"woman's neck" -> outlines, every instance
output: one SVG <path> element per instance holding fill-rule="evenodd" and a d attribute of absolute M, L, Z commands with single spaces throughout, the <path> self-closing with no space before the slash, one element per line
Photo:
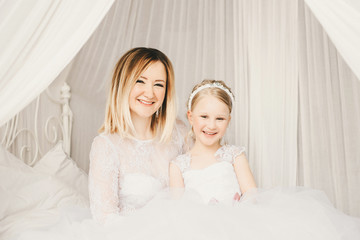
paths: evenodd
<path fill-rule="evenodd" d="M 132 122 L 136 132 L 135 138 L 139 139 L 140 140 L 146 140 L 154 138 L 153 133 L 151 130 L 151 117 L 147 118 L 137 116 L 133 114 L 131 114 Z"/>

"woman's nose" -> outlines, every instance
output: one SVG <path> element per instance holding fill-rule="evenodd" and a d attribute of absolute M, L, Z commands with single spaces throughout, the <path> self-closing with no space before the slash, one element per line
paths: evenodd
<path fill-rule="evenodd" d="M 144 96 L 148 98 L 148 99 L 152 99 L 154 97 L 154 93 L 153 88 L 151 85 L 147 85 L 149 86 L 146 86 L 144 92 Z"/>

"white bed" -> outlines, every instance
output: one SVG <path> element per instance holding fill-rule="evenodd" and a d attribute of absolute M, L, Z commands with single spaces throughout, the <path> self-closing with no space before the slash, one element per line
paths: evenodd
<path fill-rule="evenodd" d="M 36 102 L 35 129 L 19 128 L 19 120 L 17 116 L 6 124 L 2 130 L 2 140 L 0 150 L 0 239 L 13 239 L 20 233 L 28 229 L 46 228 L 52 224 L 59 210 L 71 206 L 76 206 L 88 208 L 87 174 L 77 166 L 75 162 L 70 157 L 70 146 L 72 119 L 72 113 L 69 106 L 70 94 L 70 88 L 65 82 L 61 87 L 61 95 L 60 100 L 54 99 L 53 94 L 47 94 L 54 103 L 54 108 L 61 109 L 59 116 L 48 116 L 43 127 L 45 134 L 40 136 L 37 130 L 39 106 L 42 99 L 38 98 Z M 42 140 L 48 142 L 49 149 L 40 149 Z M 28 139 L 29 143 L 22 140 Z"/>

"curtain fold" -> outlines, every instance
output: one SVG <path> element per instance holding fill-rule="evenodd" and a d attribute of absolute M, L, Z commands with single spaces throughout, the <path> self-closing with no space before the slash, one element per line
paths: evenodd
<path fill-rule="evenodd" d="M 357 0 L 305 0 L 307 5 L 320 23 L 342 57 L 352 70 L 359 80 L 360 78 L 360 23 L 360 2 Z"/>
<path fill-rule="evenodd" d="M 323 190 L 337 207 L 350 214 L 360 216 L 360 195 L 359 191 L 360 173 L 360 82 L 337 50 L 335 45 L 310 9 L 302 3 L 299 9 L 299 125 L 298 133 L 299 143 L 299 157 L 298 180 L 301 185 Z"/>
<path fill-rule="evenodd" d="M 27 1 L 16 0 L 12 1 L 2 1 L 0 8 L 0 30 L 1 34 L 0 41 L 0 126 L 10 119 L 33 100 L 37 96 L 49 85 L 73 58 L 94 31 L 113 3 L 113 0 L 81 0 L 77 1 L 65 0 L 54 0 L 50 1 L 34 0 Z"/>
<path fill-rule="evenodd" d="M 197 83 L 204 79 L 215 79 L 224 80 L 232 89 L 235 95 L 236 103 L 227 136 L 228 142 L 246 146 L 248 150 L 248 155 L 259 186 L 296 185 L 297 153 L 297 61 L 296 41 L 297 1 L 278 0 L 264 1 L 196 1 L 186 0 L 180 1 L 172 0 L 168 1 L 160 0 L 136 1 L 123 0 L 116 2 L 98 29 L 76 57 L 69 74 L 68 81 L 72 87 L 73 99 L 71 104 L 77 116 L 74 121 L 73 155 L 84 169 L 88 168 L 88 153 L 93 139 L 104 118 L 105 101 L 113 67 L 121 55 L 131 47 L 142 46 L 158 48 L 168 55 L 174 65 L 180 118 L 186 123 L 186 102 L 192 88 Z M 110 47 L 104 48 L 98 46 L 103 43 Z"/>

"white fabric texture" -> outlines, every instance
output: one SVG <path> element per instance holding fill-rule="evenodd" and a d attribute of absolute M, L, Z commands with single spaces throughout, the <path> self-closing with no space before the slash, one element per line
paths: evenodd
<path fill-rule="evenodd" d="M 360 78 L 360 49 L 359 45 L 360 41 L 360 2 L 357 0 L 305 0 L 307 6 L 309 7 L 316 18 L 320 23 L 342 57 L 359 80 Z"/>
<path fill-rule="evenodd" d="M 67 182 L 49 173 L 43 173 L 27 165 L 16 157 L 0 146 L 0 235 L 0 239 L 9 239 L 13 236 L 27 229 L 32 229 L 42 228 L 54 224 L 58 218 L 55 214 L 59 209 L 72 206 L 77 206 L 83 208 L 89 208 L 88 198 L 83 196 L 81 192 L 88 188 L 80 190 L 69 186 Z M 77 176 L 67 175 L 70 179 Z M 59 173 L 62 170 L 58 169 Z"/>
<path fill-rule="evenodd" d="M 172 140 L 165 145 L 158 143 L 156 139 L 148 140 L 139 140 L 135 139 L 121 138 L 119 134 L 102 134 L 96 137 L 93 142 L 90 154 L 89 187 L 90 203 L 92 213 L 95 219 L 102 223 L 106 222 L 109 216 L 123 214 L 133 211 L 146 205 L 152 197 L 162 189 L 168 186 L 168 170 L 170 161 L 183 152 L 184 142 L 184 123 L 178 122 L 172 134 Z"/>
<path fill-rule="evenodd" d="M 138 202 L 148 202 L 142 208 L 124 215 L 111 216 L 104 225 L 97 225 L 89 216 L 88 209 L 76 207 L 55 214 L 49 218 L 61 219 L 50 227 L 28 229 L 14 233 L 9 240 L 56 239 L 62 240 L 123 239 L 159 240 L 166 239 L 185 240 L 189 239 L 226 240 L 240 239 L 257 240 L 267 239 L 272 240 L 286 240 L 290 238 L 297 240 L 309 239 L 316 240 L 357 240 L 360 236 L 360 219 L 351 217 L 335 209 L 328 200 L 323 192 L 304 188 L 278 188 L 265 190 L 255 189 L 246 193 L 239 202 L 233 200 L 233 194 L 240 188 L 231 162 L 221 157 L 230 155 L 234 158 L 233 149 L 223 148 L 224 155 L 219 156 L 219 162 L 201 170 L 189 170 L 184 173 L 184 178 L 190 181 L 190 186 L 185 186 L 185 192 L 179 196 L 179 191 L 172 191 L 158 192 L 150 202 L 147 195 L 136 195 Z M 144 177 L 149 175 L 143 174 L 133 175 L 133 180 L 127 187 L 134 189 L 139 189 L 139 184 L 143 184 Z M 155 187 L 161 182 L 151 181 L 145 185 Z M 211 201 L 207 205 L 203 200 L 211 199 L 215 196 L 217 201 Z M 38 222 L 42 218 L 34 218 L 32 222 Z"/>
<path fill-rule="evenodd" d="M 222 203 L 232 205 L 234 196 L 237 192 L 241 196 L 241 192 L 233 166 L 236 157 L 245 151 L 245 147 L 239 147 L 232 145 L 225 145 L 216 150 L 215 157 L 217 162 L 203 169 L 191 169 L 190 165 L 191 161 L 191 152 L 179 156 L 173 161 L 179 168 L 183 176 L 185 188 L 199 193 L 204 203 L 207 204 L 211 201 L 218 201 Z"/>
<path fill-rule="evenodd" d="M 298 178 L 299 184 L 323 190 L 327 193 L 332 202 L 336 203 L 337 207 L 348 213 L 360 216 L 360 196 L 359 192 L 360 172 L 360 84 L 359 80 L 346 64 L 340 53 L 336 49 L 309 8 L 302 6 L 299 16 L 300 21 L 299 30 L 299 109 L 299 131 L 298 135 L 299 153 L 298 159 L 299 165 Z"/>
<path fill-rule="evenodd" d="M 0 112 L 2 113 L 0 117 L 0 127 L 26 106 L 50 85 L 50 84 L 73 58 L 94 31 L 113 3 L 113 0 L 90 0 L 74 1 L 68 0 L 62 1 L 58 0 L 52 1 L 34 0 L 26 1 L 17 0 L 13 1 L 2 1 L 0 9 L 0 30 L 1 34 L 0 41 Z"/>
<path fill-rule="evenodd" d="M 88 177 L 86 173 L 76 165 L 75 161 L 74 161 L 64 152 L 62 142 L 60 141 L 39 160 L 33 167 L 34 170 L 38 172 L 50 175 L 59 180 L 67 185 L 67 187 L 72 188 L 76 191 L 82 194 L 85 199 L 88 199 Z"/>

